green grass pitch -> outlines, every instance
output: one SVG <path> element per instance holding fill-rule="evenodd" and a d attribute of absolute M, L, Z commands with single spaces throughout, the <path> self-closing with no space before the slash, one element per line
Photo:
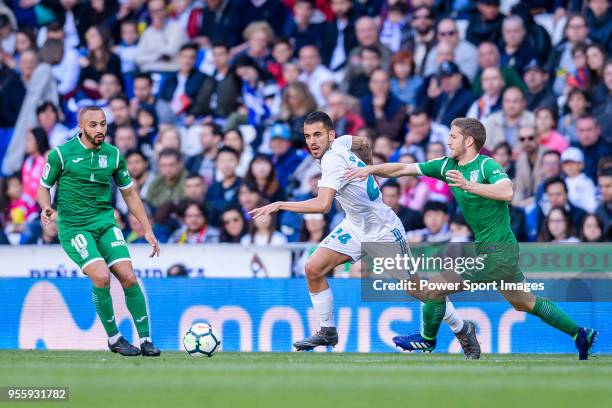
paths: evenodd
<path fill-rule="evenodd" d="M 0 351 L 0 386 L 70 386 L 70 401 L 61 403 L 0 403 L 0 407 L 114 407 L 146 408 L 161 407 L 179 408 L 188 407 L 390 407 L 517 407 L 589 407 L 612 406 L 612 356 L 595 356 L 592 360 L 579 362 L 576 355 L 484 355 L 480 361 L 466 361 L 459 355 L 433 354 L 271 353 L 220 353 L 211 358 L 192 358 L 181 352 L 164 352 L 160 358 L 126 358 L 106 352 L 30 351 Z"/>

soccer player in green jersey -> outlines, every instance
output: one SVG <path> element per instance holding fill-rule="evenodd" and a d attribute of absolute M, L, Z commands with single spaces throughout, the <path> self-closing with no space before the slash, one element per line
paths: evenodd
<path fill-rule="evenodd" d="M 436 345 L 436 338 L 446 307 L 445 296 L 462 291 L 464 281 L 479 282 L 506 282 L 517 283 L 524 282 L 525 278 L 518 265 L 518 243 L 511 229 L 508 205 L 513 195 L 512 182 L 499 164 L 489 157 L 478 154 L 486 140 L 486 133 L 483 125 L 477 119 L 457 118 L 451 124 L 448 145 L 450 149 L 450 156 L 415 164 L 389 163 L 371 166 L 350 168 L 345 174 L 348 179 L 364 179 L 371 175 L 390 178 L 394 177 L 424 175 L 447 182 L 467 222 L 474 232 L 477 255 L 485 255 L 484 268 L 461 274 L 448 274 L 431 278 L 432 282 L 456 283 L 455 287 L 447 285 L 448 290 L 424 290 L 425 301 L 422 310 L 423 327 L 420 333 L 407 336 L 398 336 L 393 339 L 396 345 L 406 350 L 432 351 Z M 524 311 L 537 316 L 546 323 L 567 334 L 574 339 L 581 360 L 588 359 L 590 349 L 597 335 L 597 331 L 578 326 L 566 313 L 553 303 L 530 292 L 519 290 L 499 290 L 508 302 L 518 311 Z"/>
<path fill-rule="evenodd" d="M 134 273 L 127 245 L 121 231 L 117 226 L 111 204 L 111 180 L 115 181 L 129 209 L 146 230 L 145 238 L 152 247 L 151 257 L 159 255 L 160 247 L 154 235 L 138 192 L 134 187 L 123 156 L 116 147 L 105 142 L 107 122 L 102 108 L 91 106 L 80 110 L 78 117 L 79 133 L 67 142 L 51 151 L 44 167 L 37 198 L 42 211 L 41 216 L 42 223 L 46 225 L 56 216 L 51 204 L 50 189 L 57 184 L 56 198 L 59 239 L 64 251 L 92 281 L 92 297 L 97 313 L 108 336 L 108 346 L 111 351 L 126 356 L 160 356 L 160 351 L 150 340 L 149 319 L 145 298 Z M 140 348 L 133 346 L 120 334 L 115 319 L 110 291 L 110 272 L 116 276 L 124 289 L 126 305 L 131 314 L 140 338 Z"/>

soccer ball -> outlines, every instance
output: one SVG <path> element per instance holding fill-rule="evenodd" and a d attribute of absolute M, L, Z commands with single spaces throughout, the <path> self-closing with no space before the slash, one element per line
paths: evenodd
<path fill-rule="evenodd" d="M 183 337 L 183 344 L 186 351 L 190 356 L 195 357 L 205 356 L 212 357 L 216 352 L 220 350 L 221 344 L 220 338 L 212 326 L 206 323 L 200 322 L 192 325 Z"/>

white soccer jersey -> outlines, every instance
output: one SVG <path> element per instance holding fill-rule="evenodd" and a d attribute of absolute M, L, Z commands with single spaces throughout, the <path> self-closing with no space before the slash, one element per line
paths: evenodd
<path fill-rule="evenodd" d="M 366 165 L 351 151 L 352 136 L 345 135 L 333 140 L 330 149 L 322 156 L 321 165 L 322 176 L 317 186 L 331 188 L 336 190 L 336 198 L 346 213 L 346 223 L 359 241 L 366 242 L 387 241 L 391 230 L 404 231 L 401 221 L 390 207 L 383 203 L 380 190 L 373 176 L 369 176 L 366 180 L 361 181 L 357 180 L 347 181 L 344 175 L 346 170 L 350 167 L 362 167 Z"/>

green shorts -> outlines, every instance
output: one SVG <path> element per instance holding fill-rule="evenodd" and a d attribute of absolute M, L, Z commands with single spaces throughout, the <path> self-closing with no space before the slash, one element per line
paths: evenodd
<path fill-rule="evenodd" d="M 525 281 L 525 277 L 519 265 L 519 245 L 512 243 L 503 243 L 499 244 L 476 244 L 476 257 L 481 257 L 483 268 L 473 268 L 460 276 L 464 279 L 473 282 L 498 282 L 502 280 L 506 282 L 517 283 Z"/>
<path fill-rule="evenodd" d="M 79 267 L 82 271 L 89 264 L 98 260 L 103 260 L 110 267 L 117 262 L 125 260 L 131 260 L 127 245 L 122 233 L 115 223 L 104 223 L 89 227 L 76 229 L 72 228 L 60 227 L 59 234 L 59 240 L 65 252 Z"/>

